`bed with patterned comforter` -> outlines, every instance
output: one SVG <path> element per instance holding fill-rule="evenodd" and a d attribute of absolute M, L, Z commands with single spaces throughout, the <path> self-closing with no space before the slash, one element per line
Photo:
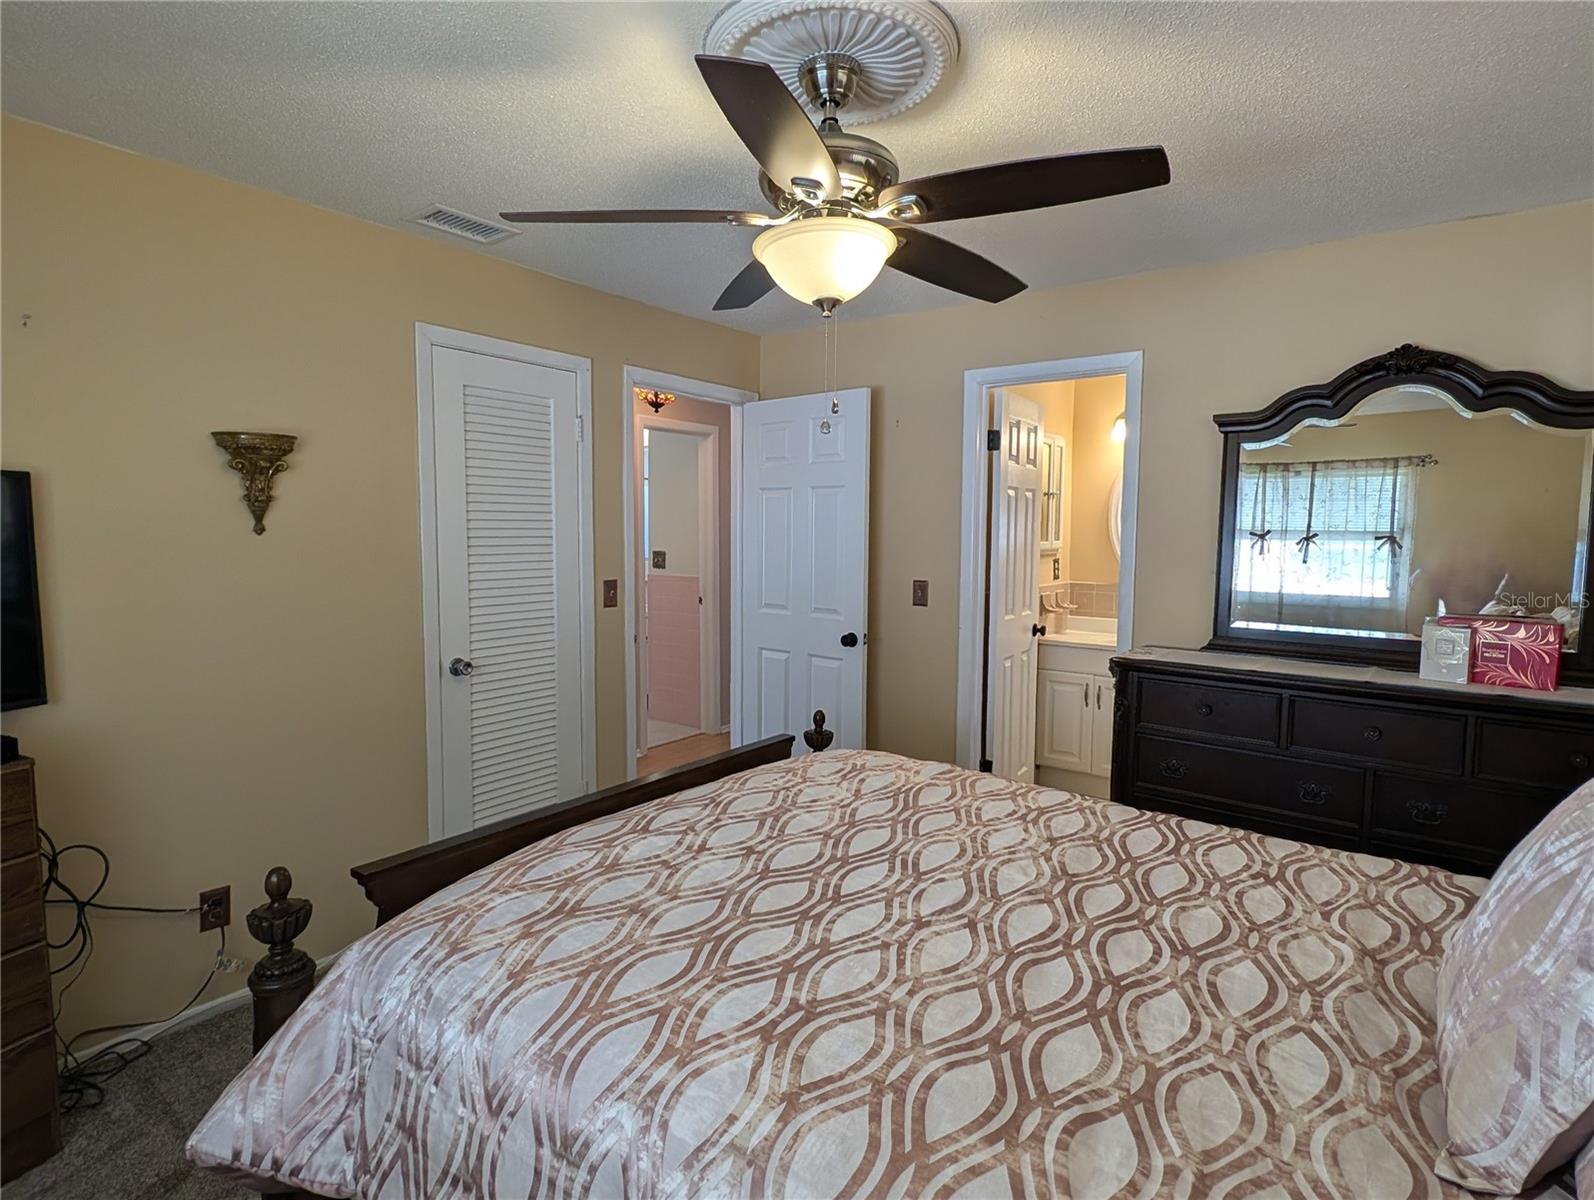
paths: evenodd
<path fill-rule="evenodd" d="M 757 769 L 570 830 L 509 856 L 445 890 L 354 944 L 201 1123 L 187 1147 L 191 1159 L 263 1185 L 274 1180 L 329 1197 L 970 1197 L 1455 1197 L 1467 1194 L 1432 1175 L 1440 1116 L 1432 1008 L 1440 947 L 1483 881 L 1377 857 L 1323 849 L 875 752 L 837 752 Z"/>

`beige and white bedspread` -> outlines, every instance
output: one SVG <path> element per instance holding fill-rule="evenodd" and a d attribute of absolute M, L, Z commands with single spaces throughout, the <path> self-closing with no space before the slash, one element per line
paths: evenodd
<path fill-rule="evenodd" d="M 197 1128 L 187 1150 L 196 1162 L 337 1197 L 1021 1197 L 1341 1197 L 1369 1200 L 1465 1195 L 1431 1175 L 1439 1107 L 1431 1009 L 1440 944 L 1482 885 L 1440 870 L 1306 846 L 879 753 L 825 753 L 744 774 L 563 833 L 473 875 L 356 943 Z"/>

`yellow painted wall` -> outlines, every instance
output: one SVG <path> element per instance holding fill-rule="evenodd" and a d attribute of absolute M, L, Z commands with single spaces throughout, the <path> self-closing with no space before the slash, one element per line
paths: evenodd
<path fill-rule="evenodd" d="M 6 715 L 5 724 L 40 761 L 41 817 L 57 839 L 91 839 L 113 855 L 109 900 L 185 904 L 216 883 L 234 887 L 234 948 L 251 955 L 240 921 L 269 865 L 286 860 L 318 907 L 306 947 L 321 955 L 369 928 L 370 911 L 347 876 L 348 865 L 422 840 L 426 833 L 412 327 L 423 320 L 593 358 L 596 575 L 622 577 L 621 370 L 626 362 L 776 395 L 818 390 L 823 382 L 821 326 L 760 339 L 572 285 L 474 253 L 7 118 L 3 124 L 3 460 L 35 474 L 51 705 Z M 1407 339 L 1461 352 L 1493 365 L 1535 368 L 1574 387 L 1594 387 L 1594 205 L 1582 204 L 1432 227 L 1021 296 L 999 307 L 970 305 L 853 324 L 841 341 L 841 383 L 873 386 L 869 739 L 874 746 L 937 759 L 953 754 L 962 383 L 966 368 L 1136 349 L 1146 352 L 1136 641 L 1199 645 L 1210 631 L 1218 470 L 1213 412 L 1250 408 Z M 68 998 L 63 1028 L 162 1016 L 186 999 L 213 953 L 185 919 L 104 916 L 92 971 Z M 302 435 L 261 538 L 256 538 L 209 430 L 264 427 Z M 624 766 L 623 609 L 596 611 L 600 783 L 617 780 Z M 909 605 L 914 577 L 931 580 L 931 607 Z"/>
<path fill-rule="evenodd" d="M 757 387 L 757 338 L 577 286 L 472 252 L 8 118 L 3 122 L 3 454 L 5 466 L 33 470 L 51 704 L 6 714 L 4 725 L 38 761 L 41 821 L 58 842 L 91 840 L 112 855 L 107 901 L 183 905 L 213 884 L 233 887 L 233 952 L 254 957 L 242 920 L 270 866 L 285 861 L 317 908 L 305 945 L 321 955 L 370 928 L 373 913 L 347 874 L 350 865 L 423 841 L 427 837 L 413 326 L 429 322 L 590 357 L 593 361 L 596 575 L 622 578 L 621 387 L 627 363 L 745 388 Z M 216 940 L 193 933 L 193 918 L 95 915 L 101 933 L 89 972 L 67 997 L 62 1029 L 163 1017 L 181 1004 L 204 977 Z M 264 429 L 301 435 L 260 538 L 251 535 L 237 480 L 208 436 L 212 429 Z M 621 779 L 624 762 L 623 608 L 596 612 L 599 782 Z M 221 976 L 211 995 L 242 987 L 242 976 Z"/>
<path fill-rule="evenodd" d="M 1108 503 L 1112 485 L 1122 471 L 1123 445 L 1112 440 L 1110 430 L 1125 406 L 1125 377 L 1120 375 L 1077 380 L 1075 385 L 1073 434 L 1070 464 L 1072 469 L 1071 498 L 1068 527 L 1073 548 L 1070 569 L 1074 580 L 1115 584 L 1119 575 L 1119 559 L 1111 544 L 1108 521 Z"/>
<path fill-rule="evenodd" d="M 1594 204 L 1584 203 L 1449 223 L 1023 295 L 998 306 L 973 304 L 851 323 L 840 340 L 840 384 L 873 386 L 869 739 L 874 746 L 934 759 L 954 754 L 958 563 L 963 373 L 970 368 L 1135 350 L 1144 351 L 1141 479 L 1134 641 L 1198 647 L 1210 636 L 1215 567 L 1220 444 L 1212 414 L 1256 408 L 1297 385 L 1327 380 L 1355 361 L 1408 341 L 1459 352 L 1491 366 L 1533 368 L 1572 387 L 1594 388 Z M 817 390 L 823 383 L 822 332 L 817 321 L 808 329 L 762 338 L 761 391 L 771 396 Z M 931 607 L 910 606 L 911 579 L 931 581 Z"/>

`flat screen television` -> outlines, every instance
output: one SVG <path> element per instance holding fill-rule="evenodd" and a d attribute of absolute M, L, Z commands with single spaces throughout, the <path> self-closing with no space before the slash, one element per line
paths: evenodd
<path fill-rule="evenodd" d="M 46 698 L 43 645 L 32 512 L 30 473 L 24 471 L 0 470 L 0 678 L 0 709 L 7 710 L 45 704 Z"/>

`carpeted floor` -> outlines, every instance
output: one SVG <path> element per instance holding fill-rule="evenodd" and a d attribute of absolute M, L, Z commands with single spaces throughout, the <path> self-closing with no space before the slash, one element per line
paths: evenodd
<path fill-rule="evenodd" d="M 251 1010 L 246 1003 L 157 1039 L 148 1054 L 105 1083 L 106 1097 L 100 1106 L 69 1113 L 63 1120 L 63 1149 L 55 1157 L 5 1186 L 5 1200 L 219 1200 L 239 1200 L 256 1194 L 193 1167 L 182 1154 L 187 1137 L 226 1085 L 250 1060 Z"/>

